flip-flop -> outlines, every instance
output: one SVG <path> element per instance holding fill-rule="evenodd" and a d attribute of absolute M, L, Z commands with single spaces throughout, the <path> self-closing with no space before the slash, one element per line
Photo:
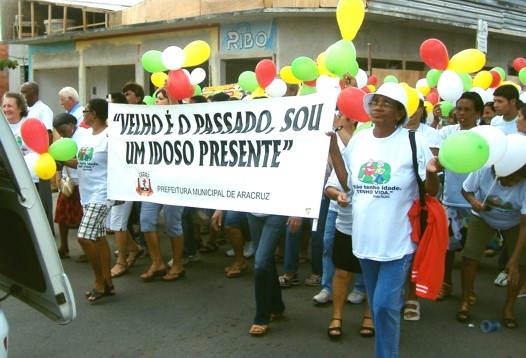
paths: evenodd
<path fill-rule="evenodd" d="M 403 318 L 405 321 L 416 321 L 420 320 L 420 304 L 418 301 L 412 300 L 407 300 L 405 303 L 404 307 Z"/>
<path fill-rule="evenodd" d="M 249 333 L 253 336 L 261 336 L 267 333 L 268 327 L 268 325 L 259 325 L 256 324 L 252 325 L 249 331 Z"/>

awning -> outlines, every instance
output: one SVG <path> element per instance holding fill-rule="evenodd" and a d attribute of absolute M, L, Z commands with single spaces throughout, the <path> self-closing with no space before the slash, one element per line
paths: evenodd
<path fill-rule="evenodd" d="M 38 0 L 39 3 L 46 4 L 61 6 L 66 6 L 91 9 L 102 11 L 119 11 L 127 9 L 137 4 L 146 1 L 144 0 L 56 0 L 52 1 L 42 0 Z"/>

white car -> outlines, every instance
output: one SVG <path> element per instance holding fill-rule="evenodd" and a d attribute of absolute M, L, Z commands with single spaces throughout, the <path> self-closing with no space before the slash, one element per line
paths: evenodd
<path fill-rule="evenodd" d="M 76 309 L 73 294 L 69 281 L 63 269 L 52 234 L 37 191 L 21 152 L 2 111 L 0 111 L 0 301 L 12 297 L 19 299 L 60 324 L 67 324 L 76 317 Z M 6 318 L 0 306 L 0 358 L 8 357 L 8 326 Z"/>

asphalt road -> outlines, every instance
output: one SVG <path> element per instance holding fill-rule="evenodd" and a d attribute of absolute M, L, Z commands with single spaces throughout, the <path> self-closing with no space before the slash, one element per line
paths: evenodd
<path fill-rule="evenodd" d="M 285 320 L 270 324 L 269 332 L 264 337 L 252 337 L 248 333 L 255 310 L 252 267 L 241 277 L 233 279 L 224 278 L 223 268 L 232 261 L 223 254 L 230 247 L 224 246 L 218 252 L 201 256 L 201 261 L 188 264 L 185 278 L 169 283 L 158 281 L 144 283 L 137 277 L 149 267 L 149 258 L 139 259 L 128 275 L 115 279 L 117 295 L 90 305 L 84 297 L 84 292 L 91 287 L 92 273 L 88 264 L 76 263 L 73 258 L 61 261 L 73 287 L 77 305 L 77 317 L 71 324 L 59 326 L 41 314 L 13 298 L 6 300 L 2 306 L 10 325 L 9 357 L 268 357 L 341 357 L 345 356 L 374 357 L 374 339 L 359 336 L 363 306 L 346 304 L 343 322 L 343 337 L 337 341 L 329 340 L 325 331 L 331 317 L 331 305 L 315 306 L 311 299 L 321 288 L 301 285 L 282 290 L 287 307 Z M 422 319 L 417 322 L 402 322 L 400 357 L 526 357 L 526 298 L 517 301 L 516 312 L 519 328 L 514 330 L 503 328 L 497 332 L 483 333 L 479 327 L 482 319 L 499 320 L 506 289 L 495 287 L 492 282 L 497 273 L 496 258 L 484 260 L 476 281 L 478 301 L 472 310 L 473 317 L 470 324 L 457 322 L 455 318 L 459 294 L 459 259 L 455 268 L 454 295 L 442 302 L 422 301 Z M 70 236 L 70 247 L 72 258 L 81 253 L 72 230 Z M 309 263 L 299 265 L 302 280 L 309 275 L 310 267 Z M 169 260 L 168 240 L 163 240 L 165 260 Z"/>

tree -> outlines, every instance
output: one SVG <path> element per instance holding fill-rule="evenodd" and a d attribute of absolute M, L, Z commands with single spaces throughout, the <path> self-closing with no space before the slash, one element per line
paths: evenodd
<path fill-rule="evenodd" d="M 19 64 L 18 63 L 16 60 L 12 60 L 7 58 L 0 58 L 0 71 L 4 70 L 7 66 L 8 69 L 13 69 L 17 68 Z"/>

